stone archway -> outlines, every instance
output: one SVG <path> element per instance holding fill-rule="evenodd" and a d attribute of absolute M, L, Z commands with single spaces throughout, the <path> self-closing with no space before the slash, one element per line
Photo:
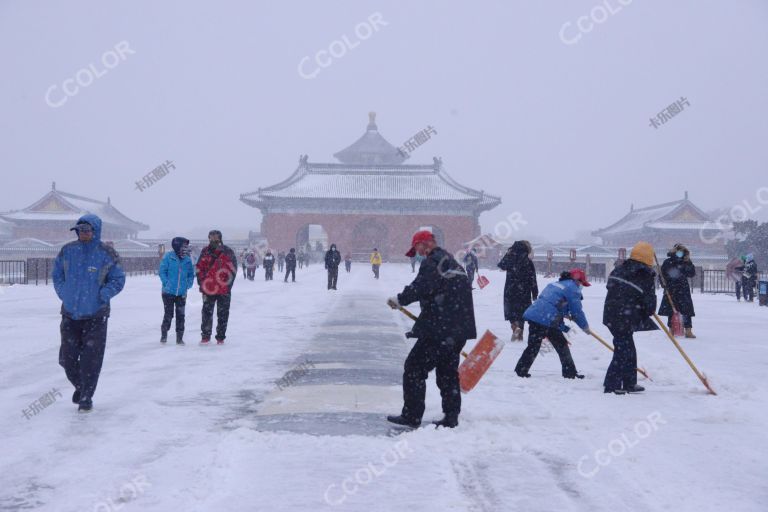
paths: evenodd
<path fill-rule="evenodd" d="M 354 256 L 359 257 L 362 255 L 370 254 L 374 248 L 378 248 L 383 257 L 387 258 L 388 246 L 388 228 L 382 223 L 372 218 L 367 218 L 356 224 L 352 231 L 350 243 L 350 250 Z"/>

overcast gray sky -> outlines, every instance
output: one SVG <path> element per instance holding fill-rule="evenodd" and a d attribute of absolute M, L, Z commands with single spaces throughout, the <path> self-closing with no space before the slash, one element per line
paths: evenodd
<path fill-rule="evenodd" d="M 756 191 L 768 183 L 768 0 L 719 0 L 620 0 L 438 1 L 400 2 L 370 1 L 68 1 L 0 0 L 0 171 L 0 211 L 23 208 L 45 193 L 54 179 L 61 190 L 113 201 L 126 215 L 151 225 L 151 235 L 198 233 L 216 225 L 234 236 L 259 228 L 259 213 L 238 201 L 239 194 L 276 183 L 294 171 L 300 153 L 323 163 L 364 133 L 368 111 L 377 111 L 379 131 L 396 146 L 430 124 L 439 133 L 414 152 L 408 163 L 430 163 L 437 154 L 458 182 L 502 196 L 503 205 L 481 217 L 484 230 L 516 211 L 529 223 L 525 234 L 559 241 L 612 223 L 628 211 L 630 203 L 640 206 L 681 198 L 685 189 L 702 208 L 728 207 L 746 200 L 757 207 Z M 91 63 L 102 76 L 69 98 L 61 92 L 63 82 Z M 136 191 L 134 182 L 166 160 L 173 160 L 177 169 L 145 192 Z M 314 56 L 345 35 L 354 47 L 325 68 L 318 68 Z M 649 119 L 683 96 L 691 105 L 655 130 Z M 105 69 L 101 56 L 125 40 L 133 52 L 112 69 Z M 357 39 L 354 27 L 378 12 L 384 23 L 366 40 Z M 308 80 L 299 76 L 299 63 L 306 55 L 305 72 L 321 71 Z M 50 101 L 64 105 L 50 108 L 44 96 L 55 85 Z M 768 219 L 768 204 L 756 216 Z"/>

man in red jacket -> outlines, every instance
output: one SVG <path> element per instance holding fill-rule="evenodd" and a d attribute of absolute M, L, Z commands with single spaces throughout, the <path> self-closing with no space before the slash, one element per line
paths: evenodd
<path fill-rule="evenodd" d="M 222 242 L 222 233 L 217 230 L 211 230 L 208 236 L 210 244 L 202 250 L 196 266 L 197 281 L 201 291 L 203 300 L 201 329 L 202 333 L 201 344 L 205 345 L 209 343 L 212 331 L 214 306 L 217 308 L 216 340 L 219 345 L 224 343 L 228 321 L 231 299 L 231 289 L 236 277 L 237 269 L 237 260 L 234 252 Z"/>

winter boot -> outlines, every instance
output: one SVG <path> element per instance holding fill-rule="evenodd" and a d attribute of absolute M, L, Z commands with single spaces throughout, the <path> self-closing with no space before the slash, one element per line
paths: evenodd
<path fill-rule="evenodd" d="M 91 412 L 93 405 L 91 399 L 84 398 L 79 401 L 79 403 L 78 412 L 85 413 Z"/>
<path fill-rule="evenodd" d="M 604 393 L 613 393 L 617 395 L 622 395 L 627 394 L 627 391 L 623 389 L 613 389 L 605 388 L 604 391 Z"/>
<path fill-rule="evenodd" d="M 624 389 L 628 393 L 640 393 L 645 391 L 644 387 L 637 385 L 635 385 Z"/>
<path fill-rule="evenodd" d="M 183 340 L 183 333 L 177 333 L 176 338 L 176 344 L 179 345 L 185 345 L 185 343 Z"/>
<path fill-rule="evenodd" d="M 167 332 L 161 332 L 161 335 L 160 342 L 164 344 L 167 342 Z"/>
<path fill-rule="evenodd" d="M 454 428 L 458 426 L 458 417 L 453 415 L 445 415 L 444 418 L 438 421 L 434 421 L 432 422 L 437 428 L 441 427 L 450 428 Z"/>
<path fill-rule="evenodd" d="M 202 344 L 200 345 L 208 345 L 210 341 L 210 338 L 206 337 L 203 337 L 200 343 Z"/>
<path fill-rule="evenodd" d="M 419 420 L 413 419 L 405 417 L 401 415 L 396 416 L 391 415 L 387 416 L 387 421 L 399 425 L 414 428 L 420 427 L 421 421 Z"/>
<path fill-rule="evenodd" d="M 585 378 L 583 374 L 582 374 L 574 373 L 576 374 L 563 375 L 564 378 L 569 379 L 583 379 Z"/>
<path fill-rule="evenodd" d="M 216 340 L 217 344 L 218 345 L 223 345 L 224 343 L 224 339 L 218 339 Z"/>
<path fill-rule="evenodd" d="M 693 334 L 692 329 L 692 328 L 685 328 L 685 338 L 695 339 L 697 337 Z"/>
<path fill-rule="evenodd" d="M 80 400 L 81 393 L 79 389 L 75 389 L 75 390 L 72 396 L 72 401 L 74 404 L 78 404 Z"/>
<path fill-rule="evenodd" d="M 515 369 L 516 374 L 520 377 L 523 378 L 530 378 L 531 376 L 527 369 Z"/>

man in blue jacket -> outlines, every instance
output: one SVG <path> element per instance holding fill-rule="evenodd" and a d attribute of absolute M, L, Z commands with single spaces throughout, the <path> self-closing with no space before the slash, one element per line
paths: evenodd
<path fill-rule="evenodd" d="M 571 329 L 564 324 L 564 318 L 571 318 L 586 333 L 590 332 L 588 323 L 581 304 L 582 299 L 581 286 L 591 286 L 583 270 L 575 269 L 562 273 L 558 282 L 549 284 L 539 295 L 536 301 L 526 309 L 523 318 L 530 323 L 528 345 L 521 356 L 514 371 L 521 377 L 530 377 L 529 371 L 539 351 L 544 338 L 548 338 L 558 354 L 562 368 L 562 377 L 570 379 L 585 377 L 577 372 L 564 333 Z"/>
<path fill-rule="evenodd" d="M 110 314 L 110 300 L 124 288 L 125 277 L 117 252 L 101 241 L 101 219 L 92 213 L 81 217 L 71 230 L 76 231 L 79 240 L 63 245 L 54 263 L 53 280 L 55 291 L 62 302 L 61 343 L 59 363 L 65 370 L 66 376 L 75 388 L 72 401 L 78 404 L 80 412 L 89 412 L 92 408 L 92 398 L 98 382 L 105 350 L 107 331 L 107 321 Z"/>
<path fill-rule="evenodd" d="M 173 251 L 166 253 L 161 261 L 158 274 L 162 283 L 162 299 L 164 306 L 164 315 L 161 327 L 161 343 L 167 343 L 167 334 L 174 316 L 174 309 L 176 318 L 176 345 L 184 345 L 183 337 L 185 326 L 185 308 L 187 292 L 194 284 L 195 274 L 194 266 L 190 257 L 189 240 L 182 237 L 175 237 L 171 243 Z"/>

